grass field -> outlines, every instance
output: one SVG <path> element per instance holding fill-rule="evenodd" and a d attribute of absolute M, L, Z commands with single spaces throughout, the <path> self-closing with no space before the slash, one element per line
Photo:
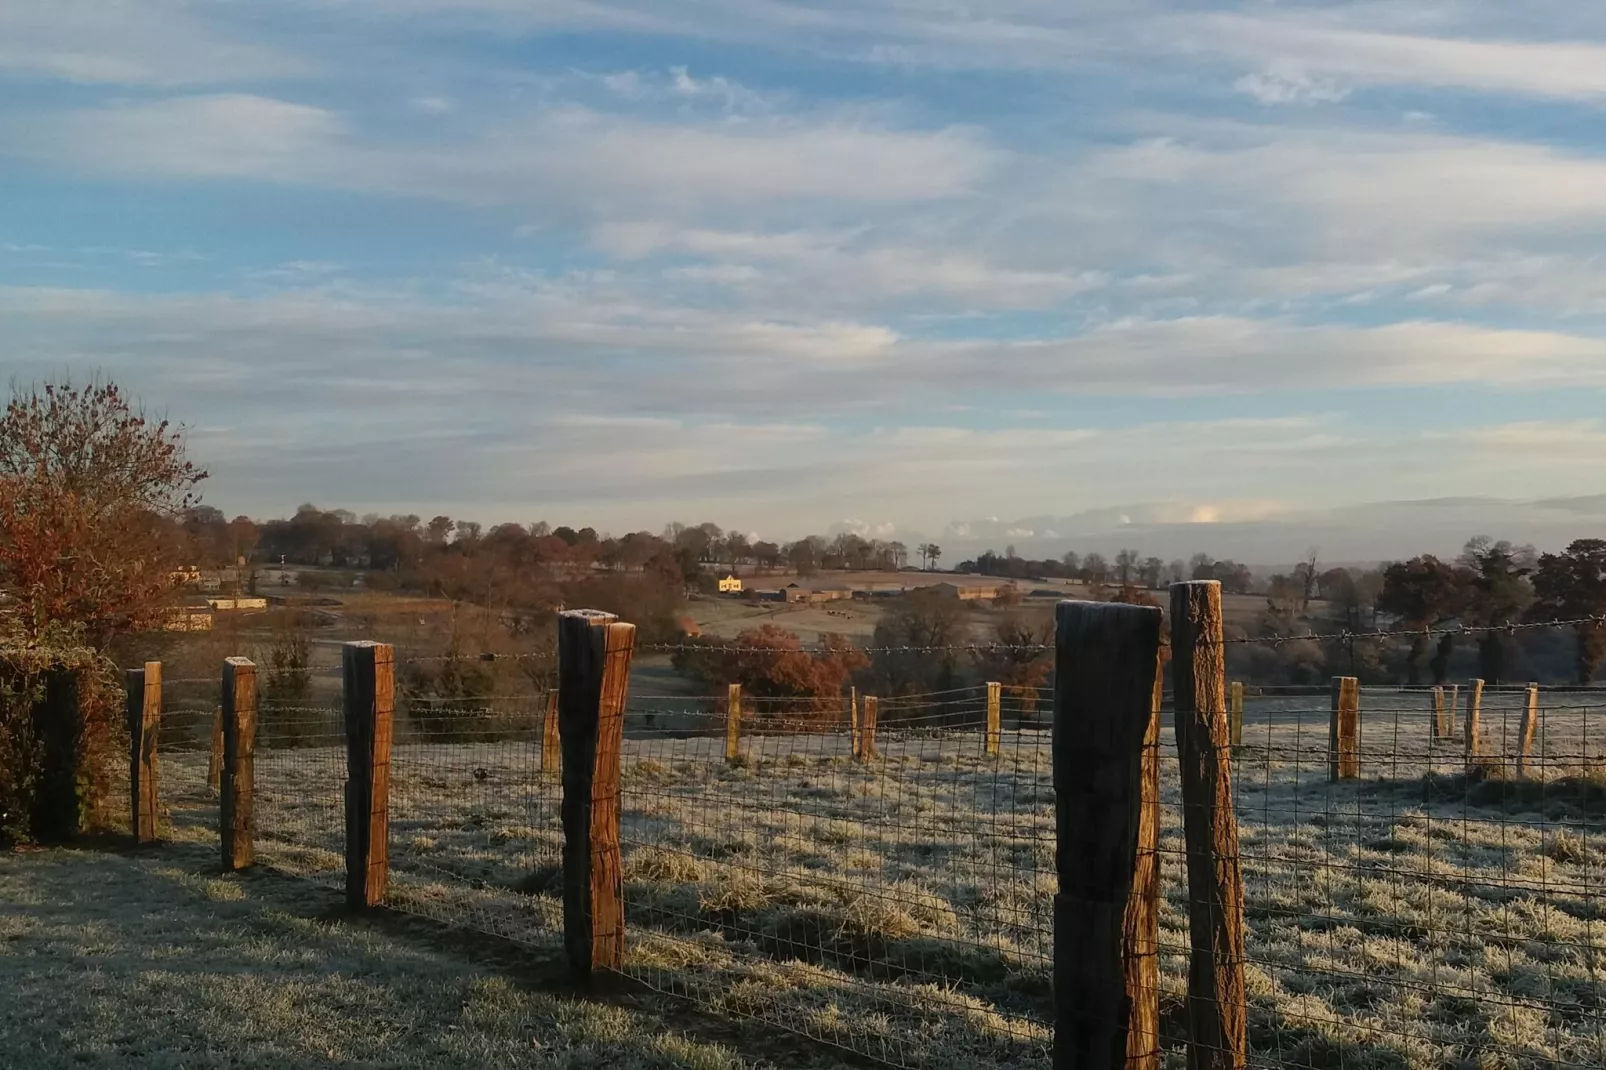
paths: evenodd
<path fill-rule="evenodd" d="M 622 808 L 632 975 L 722 1013 L 759 1019 L 896 1063 L 954 1068 L 982 1063 L 1046 1066 L 1054 833 L 1047 732 L 1005 731 L 1000 756 L 983 755 L 980 733 L 883 728 L 878 761 L 853 762 L 844 735 L 750 735 L 739 762 L 725 763 L 722 738 L 627 738 Z M 1432 741 L 1424 696 L 1367 696 L 1361 781 L 1332 784 L 1327 777 L 1327 712 L 1298 699 L 1252 702 L 1235 771 L 1250 942 L 1251 1046 L 1264 1064 L 1343 1068 L 1606 1066 L 1606 788 L 1599 779 L 1601 710 L 1551 708 L 1543 719 L 1536 779 L 1466 778 L 1462 743 Z M 393 900 L 401 909 L 554 948 L 562 923 L 556 876 L 561 846 L 556 776 L 540 773 L 539 741 L 528 737 L 475 744 L 398 743 L 392 765 Z M 259 753 L 257 776 L 261 853 L 273 864 L 339 877 L 341 750 L 331 747 Z M 1179 1066 L 1186 970 L 1187 906 L 1174 745 L 1167 727 L 1162 742 L 1162 1011 L 1169 1061 Z M 172 755 L 169 788 L 181 836 L 210 837 L 195 756 Z M 1485 754 L 1508 754 L 1517 696 L 1488 696 L 1484 715 Z"/>
<path fill-rule="evenodd" d="M 329 911 L 330 898 L 313 886 L 268 874 L 216 877 L 213 851 L 173 845 L 133 855 L 82 849 L 0 854 L 0 1064 L 10 1067 L 295 1068 L 363 1065 L 399 1068 L 490 1067 L 727 1070 L 776 1062 L 740 1058 L 729 1046 L 689 1038 L 655 1009 L 579 1000 L 541 991 L 513 970 L 424 934 L 342 919 Z"/>

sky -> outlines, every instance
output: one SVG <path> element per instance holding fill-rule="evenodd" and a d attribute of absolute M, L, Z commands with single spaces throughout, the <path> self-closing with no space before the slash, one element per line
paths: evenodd
<path fill-rule="evenodd" d="M 769 538 L 844 527 L 884 535 L 978 531 L 977 518 L 1123 516 L 1230 530 L 1369 503 L 1445 498 L 1552 499 L 1606 492 L 1606 6 L 1569 0 L 1304 3 L 1177 0 L 285 0 L 268 6 L 223 0 L 5 0 L 0 5 L 0 372 L 21 381 L 103 372 L 189 428 L 191 453 L 213 472 L 206 497 L 224 511 L 281 516 L 301 504 L 631 529 L 706 518 Z"/>

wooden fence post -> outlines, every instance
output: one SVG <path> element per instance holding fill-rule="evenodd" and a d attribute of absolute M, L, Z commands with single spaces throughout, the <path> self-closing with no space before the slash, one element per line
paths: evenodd
<path fill-rule="evenodd" d="M 1540 689 L 1538 683 L 1530 683 L 1526 692 L 1526 699 L 1520 727 L 1519 740 L 1518 776 L 1526 779 L 1531 773 L 1531 754 L 1539 716 Z"/>
<path fill-rule="evenodd" d="M 1158 672 L 1162 615 L 1158 608 L 1110 603 L 1062 602 L 1057 609 L 1055 700 L 1053 727 L 1053 779 L 1056 795 L 1058 892 L 1054 901 L 1054 1067 L 1058 1070 L 1093 1068 L 1148 1070 L 1159 1067 L 1158 1007 Z"/>
<path fill-rule="evenodd" d="M 207 786 L 214 793 L 220 792 L 223 757 L 223 735 L 221 706 L 214 713 L 211 724 L 208 754 Z"/>
<path fill-rule="evenodd" d="M 986 683 L 986 724 L 984 744 L 985 753 L 994 756 L 1000 754 L 1001 738 L 1001 683 L 995 681 Z"/>
<path fill-rule="evenodd" d="M 1434 686 L 1431 691 L 1432 717 L 1432 725 L 1431 732 L 1433 740 L 1440 740 L 1447 737 L 1445 724 L 1444 707 L 1446 697 L 1445 690 L 1442 686 Z"/>
<path fill-rule="evenodd" d="M 220 799 L 219 818 L 223 867 L 225 871 L 238 871 L 254 864 L 254 747 L 257 723 L 257 690 L 256 668 L 250 660 L 242 657 L 229 657 L 223 663 L 221 687 L 221 709 L 223 753 L 220 769 Z"/>
<path fill-rule="evenodd" d="M 858 758 L 863 761 L 879 757 L 876 741 L 878 714 L 878 698 L 874 696 L 863 696 L 860 720 Z"/>
<path fill-rule="evenodd" d="M 542 748 L 542 772 L 547 773 L 558 773 L 561 768 L 561 739 L 559 727 L 558 700 L 559 691 L 555 688 L 548 691 L 543 727 Z"/>
<path fill-rule="evenodd" d="M 849 707 L 850 721 L 850 755 L 855 759 L 859 758 L 861 749 L 860 705 L 857 688 L 850 688 L 850 703 Z"/>
<path fill-rule="evenodd" d="M 740 683 L 728 684 L 727 695 L 727 703 L 725 755 L 728 762 L 735 762 L 740 756 L 740 727 L 742 711 L 742 691 Z"/>
<path fill-rule="evenodd" d="M 42 843 L 61 843 L 76 837 L 82 830 L 84 818 L 84 800 L 80 791 L 79 770 L 83 723 L 78 670 L 58 664 L 45 670 L 43 700 L 35 705 L 30 714 L 34 735 L 40 746 L 40 772 L 29 817 L 29 827 L 35 839 Z"/>
<path fill-rule="evenodd" d="M 140 669 L 128 670 L 126 674 L 126 720 L 130 743 L 129 785 L 130 789 L 130 830 L 136 844 L 151 844 L 157 840 L 158 790 L 157 754 L 162 694 L 162 667 L 160 661 L 149 661 Z"/>
<path fill-rule="evenodd" d="M 1329 780 L 1356 779 L 1360 777 L 1360 727 L 1359 682 L 1357 677 L 1334 677 L 1331 684 L 1331 702 L 1329 756 Z"/>
<path fill-rule="evenodd" d="M 1471 773 L 1477 768 L 1480 751 L 1481 721 L 1481 701 L 1485 682 L 1481 679 L 1474 679 L 1469 682 L 1466 718 L 1464 730 L 1465 764 L 1467 773 Z"/>
<path fill-rule="evenodd" d="M 1225 674 L 1220 582 L 1195 581 L 1171 585 L 1171 622 L 1176 735 L 1180 761 L 1189 893 L 1191 942 L 1188 1013 L 1188 1065 L 1191 1070 L 1242 1070 L 1247 1061 L 1247 1008 L 1244 965 L 1245 950 L 1243 886 L 1231 772 L 1231 751 L 1225 705 Z"/>
<path fill-rule="evenodd" d="M 558 663 L 561 734 L 563 751 L 564 907 L 565 944 L 573 973 L 583 979 L 600 969 L 621 970 L 624 961 L 625 921 L 619 834 L 622 728 L 636 628 L 604 612 L 585 610 L 561 612 L 558 621 Z"/>
<path fill-rule="evenodd" d="M 1232 681 L 1230 688 L 1230 741 L 1233 747 L 1238 747 L 1242 745 L 1243 731 L 1244 696 L 1244 684 L 1240 681 Z"/>
<path fill-rule="evenodd" d="M 343 708 L 347 740 L 346 825 L 346 901 L 349 908 L 362 909 L 382 904 L 388 888 L 388 806 L 389 768 L 394 722 L 394 651 L 390 644 L 362 641 L 342 644 Z"/>

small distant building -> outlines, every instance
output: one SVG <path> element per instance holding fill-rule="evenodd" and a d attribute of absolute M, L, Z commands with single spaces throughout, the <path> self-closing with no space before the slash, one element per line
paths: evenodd
<path fill-rule="evenodd" d="M 208 609 L 181 607 L 171 610 L 163 619 L 162 630 L 170 632 L 207 632 L 212 629 L 213 619 L 212 612 Z"/>
<path fill-rule="evenodd" d="M 985 601 L 994 600 L 1007 593 L 1012 594 L 1016 592 L 1015 584 L 991 584 L 963 585 L 950 582 L 943 582 L 933 585 L 931 589 L 941 596 L 953 598 L 963 601 Z"/>
<path fill-rule="evenodd" d="M 220 597 L 206 599 L 209 607 L 215 611 L 265 610 L 268 606 L 268 600 L 263 597 Z"/>
<path fill-rule="evenodd" d="M 718 580 L 718 591 L 723 594 L 730 594 L 741 593 L 744 589 L 742 580 L 733 574 L 730 574 L 725 577 Z"/>

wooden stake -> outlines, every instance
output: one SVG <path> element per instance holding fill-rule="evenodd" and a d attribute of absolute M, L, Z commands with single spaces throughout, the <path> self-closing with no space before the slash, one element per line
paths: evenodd
<path fill-rule="evenodd" d="M 1441 740 L 1447 738 L 1449 734 L 1446 723 L 1445 712 L 1445 689 L 1441 686 L 1434 686 L 1431 692 L 1432 712 L 1432 735 L 1435 740 Z"/>
<path fill-rule="evenodd" d="M 727 716 L 725 748 L 725 756 L 728 762 L 735 762 L 740 756 L 740 729 L 742 710 L 742 692 L 740 684 L 734 683 L 728 685 L 727 694 Z"/>
<path fill-rule="evenodd" d="M 1233 681 L 1230 688 L 1230 739 L 1232 746 L 1237 747 L 1242 746 L 1243 728 L 1244 698 L 1244 684 L 1240 681 Z"/>
<path fill-rule="evenodd" d="M 1001 739 L 1001 682 L 987 682 L 986 687 L 986 723 L 984 747 L 986 754 L 995 756 L 1000 753 Z"/>
<path fill-rule="evenodd" d="M 1054 1063 L 1055 1068 L 1158 1068 L 1158 666 L 1162 615 L 1158 608 L 1109 603 L 1061 602 L 1057 612 L 1055 708 L 1053 726 L 1053 775 L 1056 799 L 1058 893 L 1055 898 L 1054 971 L 1055 1022 Z"/>
<path fill-rule="evenodd" d="M 1191 942 L 1188 1017 L 1188 1065 L 1191 1070 L 1242 1070 L 1247 1060 L 1247 1009 L 1244 967 L 1243 887 L 1231 773 L 1231 750 L 1225 705 L 1225 675 L 1220 583 L 1215 580 L 1173 584 L 1171 617 L 1176 734 L 1180 760 L 1189 892 Z"/>
<path fill-rule="evenodd" d="M 221 788 L 221 777 L 223 761 L 223 723 L 221 706 L 214 713 L 212 721 L 208 760 L 207 786 L 213 793 L 219 793 Z"/>
<path fill-rule="evenodd" d="M 1518 766 L 1518 776 L 1526 779 L 1531 773 L 1531 754 L 1539 716 L 1539 705 L 1540 691 L 1538 683 L 1530 683 L 1526 693 L 1526 701 L 1520 727 Z"/>
<path fill-rule="evenodd" d="M 1466 721 L 1464 727 L 1465 763 L 1467 772 L 1471 773 L 1477 768 L 1480 751 L 1481 721 L 1481 702 L 1484 685 L 1483 679 L 1472 679 L 1469 684 Z"/>
<path fill-rule="evenodd" d="M 563 752 L 564 900 L 565 942 L 573 973 L 585 979 L 595 970 L 623 968 L 625 925 L 619 831 L 622 731 L 636 627 L 599 611 L 577 610 L 558 615 L 559 711 Z"/>
<path fill-rule="evenodd" d="M 856 687 L 850 690 L 850 755 L 857 760 L 861 755 L 861 733 L 859 696 Z"/>
<path fill-rule="evenodd" d="M 152 844 L 157 838 L 158 798 L 157 750 L 162 694 L 162 670 L 160 661 L 149 661 L 141 668 L 126 672 L 126 715 L 130 744 L 130 829 L 136 844 Z"/>
<path fill-rule="evenodd" d="M 542 771 L 546 773 L 558 773 L 561 768 L 561 747 L 559 726 L 558 701 L 559 692 L 555 688 L 548 691 L 543 729 L 542 750 Z"/>
<path fill-rule="evenodd" d="M 878 714 L 878 698 L 874 696 L 863 696 L 862 705 L 858 758 L 864 761 L 879 757 L 876 741 Z"/>
<path fill-rule="evenodd" d="M 1445 739 L 1450 741 L 1454 739 L 1457 711 L 1459 704 L 1459 685 L 1451 684 L 1448 688 L 1445 707 Z"/>
<path fill-rule="evenodd" d="M 220 773 L 220 828 L 223 869 L 234 872 L 254 864 L 254 747 L 257 723 L 257 690 L 256 668 L 250 660 L 242 657 L 225 658 L 222 671 L 221 710 L 223 751 Z"/>
<path fill-rule="evenodd" d="M 1359 682 L 1357 677 L 1336 677 L 1332 679 L 1329 754 L 1329 780 L 1355 779 L 1360 777 L 1359 734 L 1360 730 Z"/>
<path fill-rule="evenodd" d="M 349 908 L 360 910 L 382 904 L 388 888 L 388 805 L 389 769 L 394 723 L 394 651 L 390 644 L 361 641 L 345 643 L 342 648 L 343 700 L 347 744 L 348 774 L 346 789 L 346 901 Z"/>

